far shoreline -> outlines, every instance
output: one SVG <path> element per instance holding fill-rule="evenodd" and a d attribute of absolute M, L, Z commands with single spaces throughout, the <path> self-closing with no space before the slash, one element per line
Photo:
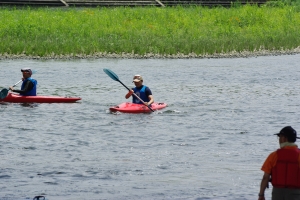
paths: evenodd
<path fill-rule="evenodd" d="M 179 53 L 175 55 L 158 54 L 148 53 L 144 55 L 141 55 L 129 53 L 123 53 L 119 54 L 115 53 L 109 53 L 105 52 L 101 53 L 96 53 L 92 55 L 77 54 L 61 55 L 37 56 L 34 56 L 22 54 L 15 55 L 7 54 L 0 54 L 0 60 L 26 59 L 39 60 L 50 60 L 71 59 L 69 60 L 76 59 L 98 59 L 102 58 L 125 59 L 199 59 L 212 58 L 210 59 L 217 58 L 248 58 L 252 57 L 271 56 L 291 55 L 300 54 L 300 46 L 296 48 L 291 50 L 264 50 L 250 51 L 236 52 L 224 53 L 208 54 L 204 54 L 198 55 L 194 53 L 187 54 L 187 55 Z"/>

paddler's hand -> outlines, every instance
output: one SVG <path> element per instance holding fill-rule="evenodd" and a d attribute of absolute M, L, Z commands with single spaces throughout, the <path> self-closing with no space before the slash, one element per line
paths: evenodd
<path fill-rule="evenodd" d="M 132 90 L 131 90 L 129 91 L 129 95 L 131 95 L 135 92 Z"/>
<path fill-rule="evenodd" d="M 130 90 L 125 96 L 126 100 L 127 99 L 135 92 L 132 90 Z"/>
<path fill-rule="evenodd" d="M 144 102 L 144 105 L 147 106 L 150 104 L 148 102 Z"/>
<path fill-rule="evenodd" d="M 15 89 L 11 86 L 10 88 L 9 86 L 9 90 L 13 91 L 11 90 Z"/>
<path fill-rule="evenodd" d="M 263 196 L 259 196 L 258 199 L 259 200 L 265 200 L 264 194 Z"/>

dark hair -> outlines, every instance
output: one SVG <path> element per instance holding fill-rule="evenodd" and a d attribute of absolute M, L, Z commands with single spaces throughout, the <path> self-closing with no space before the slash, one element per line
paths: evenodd
<path fill-rule="evenodd" d="M 287 138 L 288 142 L 295 143 L 296 141 L 296 137 L 292 136 L 283 136 Z"/>

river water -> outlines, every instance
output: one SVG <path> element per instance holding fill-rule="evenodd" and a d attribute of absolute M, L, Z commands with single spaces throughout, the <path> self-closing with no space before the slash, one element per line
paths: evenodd
<path fill-rule="evenodd" d="M 260 168 L 268 154 L 279 147 L 277 137 L 273 135 L 285 126 L 290 125 L 300 132 L 299 118 L 300 54 L 293 55 L 227 59 L 107 59 L 73 60 L 0 60 L 0 88 L 6 88 L 20 80 L 21 76 L 20 68 L 30 67 L 37 72 L 32 76 L 38 80 L 38 95 L 77 96 L 83 97 L 80 102 L 68 104 L 31 104 L 27 105 L 4 103 L 0 104 L 1 125 L 0 150 L 1 161 L 0 168 L 0 199 L 30 199 L 38 195 L 43 195 L 50 200 L 147 199 L 189 199 L 204 200 L 221 199 L 248 200 L 257 199 L 261 179 L 263 174 Z M 103 72 L 103 68 L 112 69 L 126 86 L 132 86 L 132 78 L 136 73 L 143 76 L 145 85 L 149 86 L 153 93 L 156 102 L 166 102 L 168 107 L 158 112 L 147 114 L 115 114 L 109 113 L 108 107 L 127 101 L 124 97 L 127 91 L 119 82 L 113 80 Z M 271 188 L 266 191 L 266 197 L 270 200 Z"/>

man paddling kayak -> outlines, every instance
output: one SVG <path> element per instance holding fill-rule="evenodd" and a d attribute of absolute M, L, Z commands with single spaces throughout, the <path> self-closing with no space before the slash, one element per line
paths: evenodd
<path fill-rule="evenodd" d="M 21 90 L 16 90 L 11 86 L 9 89 L 13 92 L 19 93 L 20 95 L 25 96 L 36 96 L 36 88 L 37 82 L 36 80 L 31 78 L 32 72 L 33 71 L 29 68 L 22 68 L 21 71 L 23 76 L 22 80 L 23 82 L 21 88 Z"/>
<path fill-rule="evenodd" d="M 150 88 L 144 85 L 143 84 L 143 80 L 142 76 L 139 75 L 135 75 L 133 78 L 133 83 L 134 83 L 136 87 L 131 89 L 125 96 L 126 100 L 127 99 L 134 93 L 144 101 L 144 105 L 149 106 L 147 105 L 151 105 L 154 101 L 154 99 L 151 91 Z M 143 104 L 143 102 L 141 101 L 133 95 L 132 98 L 132 102 L 138 104 Z"/>

